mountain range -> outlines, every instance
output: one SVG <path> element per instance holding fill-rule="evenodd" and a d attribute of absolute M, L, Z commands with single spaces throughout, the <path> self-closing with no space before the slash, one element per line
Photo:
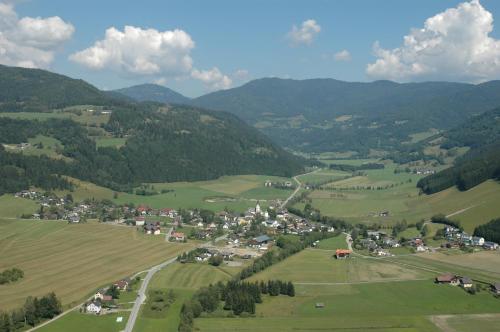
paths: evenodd
<path fill-rule="evenodd" d="M 265 78 L 255 80 L 236 88 L 218 91 L 192 99 L 186 99 L 181 102 L 205 108 L 230 112 L 236 115 L 260 130 L 282 146 L 305 152 L 350 151 L 362 156 L 368 155 L 374 150 L 392 151 L 398 149 L 403 142 L 410 140 L 410 135 L 434 129 L 446 130 L 458 125 L 472 116 L 500 106 L 500 81 L 492 81 L 476 85 L 472 84 L 443 82 L 399 83 L 388 81 L 377 81 L 369 83 L 347 82 L 331 79 L 317 79 L 299 80 L 272 78 Z M 147 92 L 139 97 L 124 90 L 120 91 L 128 96 L 140 100 L 147 99 Z M 156 101 L 175 103 L 179 100 L 170 100 L 165 92 L 165 98 Z M 155 86 L 154 91 L 158 90 L 167 89 Z M 131 89 L 136 93 L 141 89 Z M 147 90 L 153 88 L 141 86 Z"/>

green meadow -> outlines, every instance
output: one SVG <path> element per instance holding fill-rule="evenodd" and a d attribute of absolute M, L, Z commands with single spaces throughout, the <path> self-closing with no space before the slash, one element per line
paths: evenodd
<path fill-rule="evenodd" d="M 466 326 L 472 326 L 475 321 L 454 319 L 462 315 L 499 313 L 500 309 L 500 301 L 489 292 L 486 285 L 476 295 L 470 295 L 459 287 L 435 284 L 433 280 L 436 275 L 448 271 L 459 273 L 477 271 L 469 275 L 474 278 L 480 276 L 487 277 L 489 281 L 494 281 L 495 268 L 483 269 L 488 259 L 491 265 L 497 264 L 495 258 L 487 256 L 471 268 L 465 266 L 474 258 L 468 254 L 458 255 L 455 264 L 444 264 L 439 261 L 427 258 L 423 255 L 416 255 L 387 258 L 369 258 L 356 255 L 349 259 L 337 260 L 332 257 L 334 250 L 320 248 L 335 248 L 341 246 L 343 237 L 322 241 L 317 249 L 307 249 L 251 277 L 250 280 L 280 279 L 293 281 L 296 287 L 296 296 L 292 298 L 284 296 L 272 297 L 267 296 L 263 298 L 263 303 L 258 305 L 255 317 L 241 318 L 202 317 L 195 320 L 195 327 L 201 331 L 311 331 L 324 330 L 347 331 L 393 331 L 436 332 L 441 331 L 430 319 L 435 315 L 450 315 L 450 325 L 464 327 L 456 331 L 469 331 Z M 497 326 L 495 321 L 476 316 L 478 326 L 490 327 Z M 324 308 L 315 308 L 318 303 L 322 304 Z"/>
<path fill-rule="evenodd" d="M 36 331 L 45 332 L 65 332 L 69 331 L 76 332 L 86 332 L 90 331 L 97 332 L 117 332 L 122 331 L 125 327 L 130 313 L 126 311 L 98 316 L 89 314 L 83 314 L 76 311 L 73 311 L 52 323 L 38 329 Z M 122 317 L 122 322 L 117 322 L 117 317 Z"/>
<path fill-rule="evenodd" d="M 325 188 L 332 188 L 336 190 L 314 190 L 307 196 L 312 200 L 312 205 L 326 215 L 343 218 L 354 223 L 377 223 L 390 225 L 404 219 L 410 222 L 416 222 L 422 219 L 427 219 L 436 214 L 442 213 L 460 221 L 466 231 L 472 232 L 476 226 L 487 222 L 500 216 L 500 183 L 492 179 L 461 193 L 454 187 L 432 195 L 420 194 L 416 184 L 422 176 L 405 173 L 394 174 L 395 164 L 387 163 L 385 169 L 363 171 L 364 175 L 337 180 L 323 186 Z M 359 161 L 339 160 L 339 163 L 359 164 Z M 385 217 L 378 216 L 382 211 L 388 211 L 389 215 Z M 296 207 L 303 208 L 304 203 L 297 203 Z M 318 171 L 319 175 L 324 171 Z"/>

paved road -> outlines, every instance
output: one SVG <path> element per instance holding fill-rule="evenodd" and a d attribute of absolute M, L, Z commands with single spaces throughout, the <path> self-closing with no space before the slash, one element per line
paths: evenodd
<path fill-rule="evenodd" d="M 126 326 L 124 330 L 126 332 L 132 332 L 136 320 L 140 310 L 141 305 L 143 304 L 146 299 L 146 293 L 149 283 L 156 272 L 160 271 L 160 270 L 169 265 L 175 262 L 177 258 L 175 257 L 151 268 L 144 279 L 138 292 L 137 298 L 132 309 Z"/>

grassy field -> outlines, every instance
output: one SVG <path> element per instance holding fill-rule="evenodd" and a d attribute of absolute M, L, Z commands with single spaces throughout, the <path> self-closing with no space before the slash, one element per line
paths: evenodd
<path fill-rule="evenodd" d="M 442 314 L 489 313 L 498 311 L 500 307 L 500 302 L 489 294 L 483 293 L 473 296 L 469 295 L 460 288 L 433 284 L 430 280 L 390 283 L 366 284 L 350 285 L 334 285 L 323 288 L 320 293 L 312 290 L 305 295 L 298 295 L 294 298 L 285 297 L 265 298 L 262 305 L 257 306 L 257 313 L 255 318 L 226 319 L 214 318 L 197 319 L 194 324 L 202 331 L 305 331 L 322 330 L 326 327 L 335 327 L 335 331 L 419 331 L 423 332 L 434 331 L 440 331 L 428 320 L 427 315 Z M 325 305 L 324 309 L 316 309 L 314 304 L 319 302 Z"/>
<path fill-rule="evenodd" d="M 132 228 L 92 223 L 73 225 L 62 222 L 18 220 L 8 220 L 0 219 L 0 270 L 17 267 L 24 271 L 25 276 L 21 281 L 0 287 L 0 308 L 8 309 L 20 306 L 28 295 L 39 296 L 54 290 L 64 305 L 75 304 L 83 299 L 99 287 L 142 270 L 176 255 L 192 246 L 188 244 L 176 244 L 166 243 L 163 236 L 155 237 L 147 236 Z"/>
<path fill-rule="evenodd" d="M 284 296 L 274 297 L 264 297 L 263 304 L 258 305 L 255 318 L 200 318 L 195 320 L 195 326 L 201 331 L 310 331 L 325 330 L 346 331 L 412 331 L 426 332 L 441 331 L 429 320 L 429 315 L 455 315 L 496 313 L 500 311 L 500 301 L 484 290 L 474 295 L 469 295 L 459 287 L 434 284 L 433 279 L 443 268 L 438 262 L 414 255 L 388 259 L 380 259 L 355 257 L 345 260 L 336 260 L 331 257 L 333 251 L 322 249 L 307 249 L 251 277 L 250 280 L 282 279 L 294 281 L 296 288 L 296 296 L 292 298 Z M 480 320 L 477 326 L 491 327 L 496 326 L 494 322 Z M 472 326 L 473 322 L 457 322 L 461 326 Z M 323 303 L 325 308 L 319 309 L 315 308 L 315 303 Z M 454 267 L 461 268 L 460 266 L 448 264 L 447 268 Z M 490 272 L 482 271 L 481 273 L 491 276 Z M 335 242 L 331 239 L 322 243 Z M 415 261 L 424 261 L 418 265 Z M 492 259 L 490 264 L 497 264 Z"/>
<path fill-rule="evenodd" d="M 325 170 L 321 170 L 311 173 L 299 176 L 299 180 L 303 183 L 315 184 L 327 181 L 335 181 L 343 178 L 350 175 L 350 173 L 334 170 L 330 170 L 326 169 Z"/>
<path fill-rule="evenodd" d="M 458 251 L 454 254 L 445 256 L 440 253 L 429 253 L 400 257 L 395 257 L 384 259 L 385 261 L 396 262 L 411 269 L 430 272 L 435 274 L 452 273 L 463 276 L 467 276 L 480 281 L 488 283 L 500 282 L 500 271 L 498 267 L 499 261 L 498 253 L 494 252 L 490 252 L 465 254 Z"/>
<path fill-rule="evenodd" d="M 392 224 L 403 219 L 413 222 L 429 218 L 437 213 L 454 214 L 452 218 L 460 221 L 467 232 L 472 232 L 475 227 L 500 216 L 500 187 L 500 183 L 490 180 L 465 192 L 460 192 L 454 187 L 432 195 L 420 195 L 416 184 L 421 176 L 404 173 L 394 174 L 395 164 L 387 164 L 385 169 L 364 171 L 367 175 L 336 181 L 326 186 L 338 189 L 334 191 L 320 190 L 313 191 L 309 196 L 312 200 L 312 205 L 320 210 L 323 214 L 342 218 L 354 222 Z M 375 190 L 362 189 L 361 187 L 386 186 L 394 186 L 387 189 Z M 378 214 L 383 211 L 389 211 L 389 217 L 379 217 Z M 304 204 L 299 202 L 295 207 L 302 208 Z M 339 162 L 348 162 L 344 160 Z"/>
<path fill-rule="evenodd" d="M 125 138 L 104 137 L 103 137 L 98 137 L 96 140 L 96 146 L 99 147 L 114 147 L 118 148 L 124 146 L 126 142 L 127 139 Z"/>
<path fill-rule="evenodd" d="M 2 117 L 6 117 L 15 119 L 30 120 L 37 120 L 44 121 L 55 118 L 60 119 L 70 119 L 76 122 L 81 123 L 85 125 L 91 125 L 93 126 L 102 124 L 108 122 L 110 115 L 108 114 L 101 114 L 97 115 L 86 111 L 82 111 L 80 115 L 74 113 L 69 111 L 56 111 L 52 112 L 43 113 L 25 112 L 1 112 L 0 115 Z"/>
<path fill-rule="evenodd" d="M 325 240 L 320 241 L 316 248 L 319 249 L 330 250 L 343 249 L 347 249 L 346 237 L 343 233 L 339 235 Z"/>
<path fill-rule="evenodd" d="M 458 315 L 447 318 L 447 325 L 452 328 L 457 332 L 480 331 L 500 331 L 500 315 L 485 315 Z"/>
<path fill-rule="evenodd" d="M 110 314 L 99 316 L 87 314 L 82 314 L 76 311 L 70 313 L 50 324 L 39 329 L 40 332 L 65 332 L 69 331 L 76 332 L 86 332 L 90 331 L 97 332 L 118 332 L 124 330 L 130 312 L 123 312 Z M 122 322 L 118 322 L 115 320 L 119 317 L 123 318 Z"/>
<path fill-rule="evenodd" d="M 292 256 L 286 260 L 274 265 L 262 272 L 251 277 L 250 280 L 257 280 L 280 279 L 292 281 L 301 284 L 318 284 L 317 286 L 327 283 L 356 283 L 372 281 L 411 280 L 430 277 L 429 273 L 408 268 L 381 260 L 367 259 L 355 257 L 345 260 L 337 260 L 333 257 L 335 250 L 307 249 L 297 254 Z"/>
<path fill-rule="evenodd" d="M 6 194 L 1 196 L 0 197 L 0 218 L 18 218 L 24 214 L 30 214 L 35 213 L 39 209 L 39 205 L 34 201 L 26 199 L 13 197 L 15 195 Z"/>
<path fill-rule="evenodd" d="M 268 179 L 272 181 L 286 181 L 290 179 L 269 176 L 251 175 L 240 175 L 238 176 L 225 176 L 215 180 L 191 182 L 159 183 L 152 184 L 157 191 L 166 190 L 172 190 L 167 193 L 151 196 L 144 196 L 126 193 L 118 193 L 115 199 L 113 191 L 87 182 L 71 179 L 77 186 L 75 191 L 71 193 L 76 200 L 81 200 L 86 198 L 109 199 L 119 204 L 131 203 L 148 205 L 154 208 L 203 208 L 221 212 L 225 207 L 241 213 L 250 207 L 255 207 L 258 200 L 263 208 L 267 207 L 270 200 L 283 199 L 289 196 L 292 191 L 265 187 L 264 182 Z M 66 194 L 70 191 L 58 191 L 59 196 Z"/>

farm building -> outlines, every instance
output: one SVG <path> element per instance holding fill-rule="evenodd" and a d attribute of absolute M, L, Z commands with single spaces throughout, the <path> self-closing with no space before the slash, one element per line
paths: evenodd
<path fill-rule="evenodd" d="M 470 288 L 474 285 L 473 284 L 472 280 L 468 277 L 462 277 L 460 280 L 460 286 L 464 288 Z"/>
<path fill-rule="evenodd" d="M 336 259 L 342 259 L 349 258 L 352 252 L 351 250 L 343 249 L 337 249 L 335 255 Z"/>
<path fill-rule="evenodd" d="M 500 283 L 496 283 L 494 284 L 493 284 L 491 288 L 493 293 L 496 294 L 500 294 Z"/>
<path fill-rule="evenodd" d="M 448 273 L 448 274 L 441 275 L 435 278 L 436 283 L 444 284 L 448 284 L 456 286 L 457 285 L 460 283 L 459 279 L 457 276 Z"/>

